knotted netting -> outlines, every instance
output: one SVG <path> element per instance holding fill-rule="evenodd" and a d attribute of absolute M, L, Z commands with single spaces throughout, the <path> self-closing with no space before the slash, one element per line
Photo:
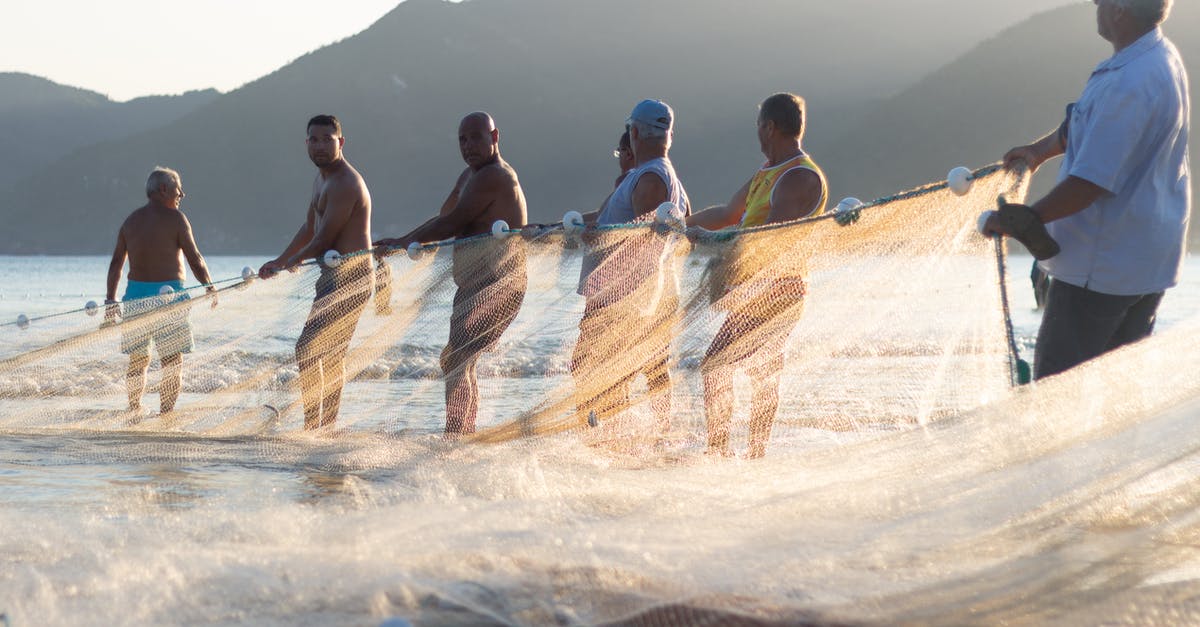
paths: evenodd
<path fill-rule="evenodd" d="M 901 428 L 925 424 L 987 403 L 1009 393 L 1014 355 L 1008 340 L 995 243 L 976 232 L 976 217 L 1003 196 L 1023 198 L 1025 179 L 992 167 L 976 172 L 969 193 L 959 197 L 942 182 L 817 218 L 747 230 L 699 232 L 662 215 L 636 224 L 581 228 L 572 223 L 495 230 L 493 234 L 393 251 L 364 251 L 305 266 L 267 281 L 246 274 L 219 282 L 216 300 L 195 289 L 124 303 L 121 318 L 102 311 L 49 312 L 1 327 L 0 396 L 8 409 L 0 421 L 4 428 L 160 429 L 218 435 L 298 432 L 308 427 L 332 432 L 431 433 L 446 430 L 490 442 L 572 431 L 619 448 L 650 446 L 762 455 L 769 441 L 783 442 L 813 434 Z M 140 350 L 150 359 L 146 404 L 130 412 L 130 358 Z M 181 357 L 181 395 L 172 412 L 159 416 L 153 394 L 172 393 L 173 366 L 161 358 L 192 345 Z"/>

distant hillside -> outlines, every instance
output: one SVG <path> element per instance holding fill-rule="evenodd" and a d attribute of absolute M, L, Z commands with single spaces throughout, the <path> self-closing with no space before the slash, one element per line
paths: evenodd
<path fill-rule="evenodd" d="M 942 178 L 955 165 L 977 166 L 1000 159 L 1007 149 L 1040 137 L 1061 122 L 1065 105 L 1076 100 L 1095 66 L 1112 54 L 1112 46 L 1097 36 L 1093 5 L 1075 5 L 1048 12 L 1011 28 L 895 96 L 873 107 L 847 132 L 818 150 L 831 175 L 834 196 L 879 197 L 916 182 Z M 1193 3 L 1177 3 L 1164 29 L 1194 73 L 1200 66 L 1200 8 Z M 1044 165 L 1035 180 L 1035 193 L 1045 193 L 1055 180 L 1061 159 Z M 1200 242 L 1200 228 L 1192 228 L 1192 242 Z M 1195 79 L 1191 99 L 1196 102 Z"/>
<path fill-rule="evenodd" d="M 363 33 L 309 55 L 158 130 L 82 149 L 0 194 L 0 217 L 24 225 L 21 237 L 0 242 L 0 252 L 106 252 L 121 218 L 141 200 L 145 173 L 158 162 L 181 169 L 189 195 L 186 207 L 205 251 L 265 253 L 281 248 L 302 216 L 313 172 L 302 147 L 303 121 L 316 112 L 335 112 L 346 122 L 348 156 L 365 174 L 376 204 L 375 231 L 390 235 L 414 225 L 439 206 L 461 165 L 453 136 L 461 114 L 481 108 L 493 113 L 501 125 L 503 153 L 519 170 L 535 220 L 556 220 L 565 210 L 593 208 L 609 190 L 616 166 L 609 154 L 631 105 L 642 97 L 662 97 L 676 106 L 678 122 L 675 158 L 696 204 L 724 201 L 760 161 L 752 129 L 756 103 L 769 93 L 787 89 L 806 95 L 812 108 L 809 147 L 838 183 L 879 174 L 854 158 L 834 157 L 835 145 L 861 156 L 877 150 L 876 138 L 858 133 L 860 117 L 878 101 L 995 32 L 995 23 L 1012 23 L 1021 12 L 1054 0 L 1021 0 L 977 6 L 966 12 L 957 0 L 917 0 L 885 4 L 874 0 L 749 0 L 697 3 L 687 0 L 482 0 L 453 4 L 432 0 L 408 0 Z M 936 173 L 902 179 L 902 187 L 945 175 L 941 160 L 910 152 L 907 161 L 933 163 Z M 991 144 L 960 161 L 973 164 L 995 158 L 996 147 Z M 1004 67 L 993 88 L 1016 70 Z M 1064 75 L 1077 76 L 1087 68 L 1063 68 Z M 971 120 L 978 115 L 964 106 L 957 111 Z"/>
<path fill-rule="evenodd" d="M 5 186 L 30 175 L 75 150 L 104 141 L 121 138 L 164 126 L 217 98 L 221 94 L 214 90 L 195 91 L 179 96 L 165 96 L 141 98 L 124 103 L 117 103 L 98 93 L 57 84 L 45 79 L 20 73 L 0 73 L 0 137 L 4 137 L 6 143 L 21 149 L 0 151 L 0 186 Z"/>

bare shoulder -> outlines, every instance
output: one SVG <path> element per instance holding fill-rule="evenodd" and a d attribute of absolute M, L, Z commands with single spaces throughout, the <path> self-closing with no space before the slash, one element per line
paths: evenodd
<path fill-rule="evenodd" d="M 345 162 L 345 167 L 334 176 L 329 182 L 329 189 L 338 191 L 341 194 L 355 194 L 364 198 L 367 194 L 367 188 L 365 180 L 357 170 L 349 162 Z"/>
<path fill-rule="evenodd" d="M 519 182 L 516 170 L 509 163 L 502 159 L 494 163 L 483 168 L 476 173 L 476 177 L 484 179 L 493 184 L 506 184 L 514 186 L 518 186 Z"/>

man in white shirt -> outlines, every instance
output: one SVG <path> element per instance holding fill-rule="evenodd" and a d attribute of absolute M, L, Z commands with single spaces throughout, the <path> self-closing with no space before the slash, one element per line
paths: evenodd
<path fill-rule="evenodd" d="M 1106 352 L 1148 336 L 1153 330 L 1157 308 L 1166 289 L 1177 284 L 1182 265 L 1191 200 L 1187 146 L 1190 108 L 1185 67 L 1174 45 L 1163 36 L 1160 26 L 1170 12 L 1172 0 L 1095 0 L 1099 35 L 1113 44 L 1114 54 L 1098 66 L 1059 129 L 1031 144 L 1011 149 L 1003 159 L 1008 167 L 1024 160 L 1033 171 L 1050 158 L 1065 154 L 1057 187 L 1031 206 L 1007 205 L 988 217 L 983 232 L 1016 236 L 1023 241 L 1043 227 L 1062 250 L 1048 259 L 1032 246 L 1043 270 L 1053 278 L 1036 346 L 1035 379 L 1057 374 Z"/>

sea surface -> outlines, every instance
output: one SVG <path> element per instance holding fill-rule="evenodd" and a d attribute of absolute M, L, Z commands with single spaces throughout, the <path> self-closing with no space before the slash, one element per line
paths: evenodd
<path fill-rule="evenodd" d="M 847 603 L 860 592 L 901 594 L 909 581 L 963 575 L 916 562 L 915 554 L 864 539 L 888 536 L 918 548 L 940 518 L 890 517 L 907 504 L 869 491 L 882 479 L 848 472 L 844 462 L 863 452 L 931 472 L 909 446 L 887 446 L 852 434 L 814 429 L 794 434 L 764 461 L 711 459 L 699 454 L 620 456 L 569 438 L 483 447 L 458 447 L 435 434 L 444 418 L 440 383 L 416 378 L 399 383 L 385 379 L 355 385 L 374 404 L 402 397 L 401 421 L 412 435 L 397 438 L 395 410 L 345 437 L 201 437 L 163 432 L 8 430 L 0 436 L 0 610 L 10 625 L 379 625 L 392 618 L 424 624 L 590 624 L 638 616 L 664 604 L 678 608 L 660 622 L 694 623 L 699 608 L 721 608 L 763 618 Z M 81 308 L 88 300 L 103 301 L 106 257 L 0 257 L 0 322 Z M 1039 318 L 1028 283 L 1029 257 L 1009 259 L 1009 293 L 1018 344 L 1030 362 Z M 1189 258 L 1182 285 L 1168 292 L 1160 310 L 1160 334 L 1195 320 L 1200 311 L 1200 261 Z M 208 257 L 214 278 L 237 277 L 264 258 Z M 873 511 L 851 523 L 822 511 Z M 428 366 L 434 369 L 440 337 L 428 339 Z M 888 477 L 910 487 L 932 475 Z M 862 489 L 848 504 L 839 481 Z M 513 413 L 500 397 L 488 416 Z M 553 383 L 529 381 L 528 395 Z M 486 372 L 480 382 L 486 396 L 492 384 Z M 186 390 L 181 404 L 200 398 Z M 827 542 L 808 542 L 821 533 Z"/>

